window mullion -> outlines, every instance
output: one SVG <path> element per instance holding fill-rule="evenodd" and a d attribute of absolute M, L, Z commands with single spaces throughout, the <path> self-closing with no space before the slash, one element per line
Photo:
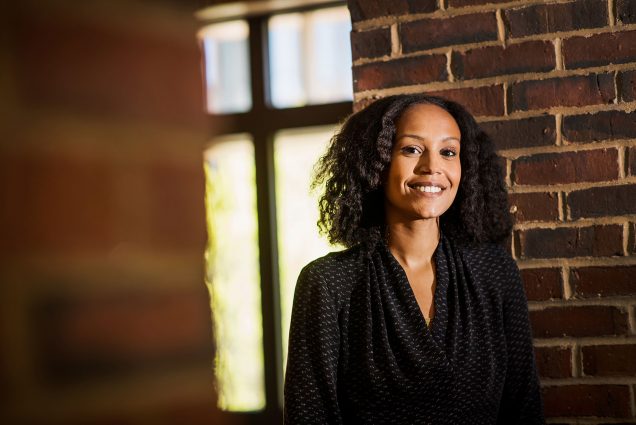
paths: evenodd
<path fill-rule="evenodd" d="M 282 392 L 282 373 L 281 326 L 280 307 L 275 199 L 273 143 L 273 135 L 264 125 L 252 131 L 255 149 L 257 192 L 257 203 L 259 230 L 259 247 L 261 279 L 263 326 L 263 344 L 265 379 L 266 411 L 268 422 L 277 423 L 282 422 L 281 410 Z M 250 41 L 251 73 L 253 104 L 253 114 L 268 116 L 267 97 L 268 76 L 267 71 L 267 37 L 264 17 L 250 18 Z"/>

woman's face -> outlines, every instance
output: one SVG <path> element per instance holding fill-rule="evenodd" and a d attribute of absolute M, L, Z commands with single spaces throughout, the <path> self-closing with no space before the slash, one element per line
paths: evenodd
<path fill-rule="evenodd" d="M 392 156 L 385 182 L 386 216 L 387 223 L 391 223 L 436 218 L 443 214 L 451 205 L 456 196 L 461 176 L 460 151 L 460 130 L 454 118 L 444 109 L 432 104 L 416 104 L 405 111 L 396 123 L 396 134 L 392 152 Z"/>

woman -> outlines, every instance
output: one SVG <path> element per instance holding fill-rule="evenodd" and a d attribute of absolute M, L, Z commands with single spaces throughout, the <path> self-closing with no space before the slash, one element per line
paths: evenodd
<path fill-rule="evenodd" d="M 325 183 L 325 192 L 320 201 L 320 225 L 332 242 L 342 244 L 349 249 L 317 259 L 303 269 L 298 280 L 293 307 L 285 388 L 285 418 L 287 424 L 544 424 L 525 296 L 516 263 L 499 243 L 508 237 L 511 227 L 503 176 L 491 142 L 466 110 L 454 102 L 423 95 L 401 95 L 381 99 L 348 118 L 319 163 L 316 184 Z"/>

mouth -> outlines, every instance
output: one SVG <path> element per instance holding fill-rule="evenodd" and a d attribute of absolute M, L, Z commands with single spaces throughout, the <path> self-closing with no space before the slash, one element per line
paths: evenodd
<path fill-rule="evenodd" d="M 416 191 L 421 193 L 432 194 L 438 194 L 447 188 L 444 186 L 436 183 L 420 182 L 416 182 L 414 183 L 408 184 L 408 187 Z"/>

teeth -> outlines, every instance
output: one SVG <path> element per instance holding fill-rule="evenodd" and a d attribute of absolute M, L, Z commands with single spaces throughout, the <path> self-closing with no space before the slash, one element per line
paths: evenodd
<path fill-rule="evenodd" d="M 440 187 L 434 186 L 416 186 L 415 189 L 421 192 L 432 193 L 436 193 L 441 192 L 442 189 Z"/>

